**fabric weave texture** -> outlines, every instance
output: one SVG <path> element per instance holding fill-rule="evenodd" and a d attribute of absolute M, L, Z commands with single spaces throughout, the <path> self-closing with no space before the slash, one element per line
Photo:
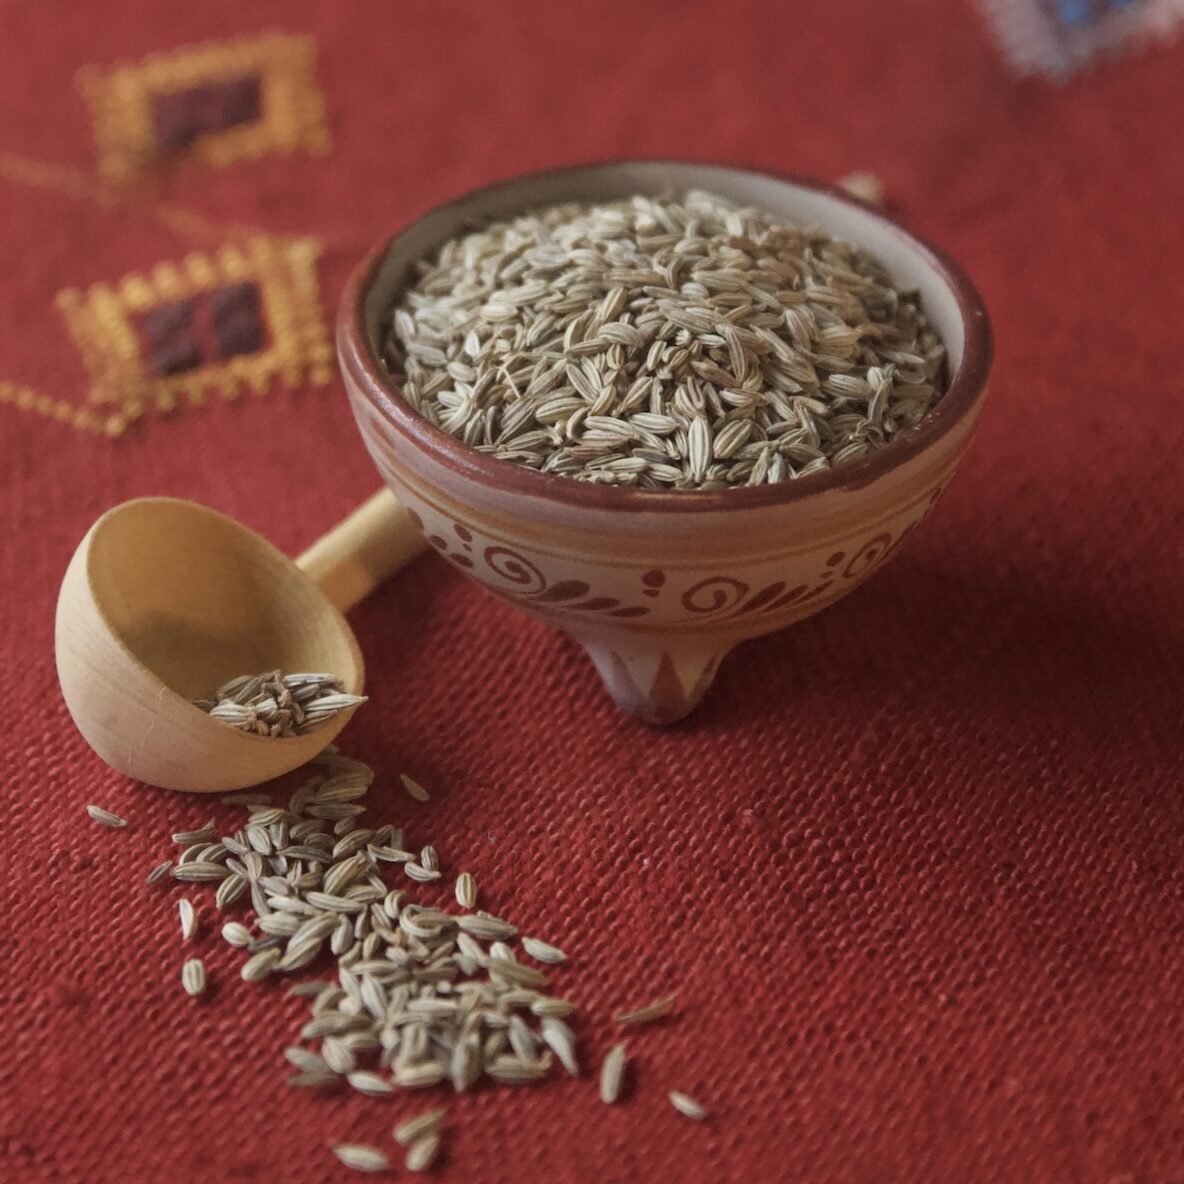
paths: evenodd
<path fill-rule="evenodd" d="M 438 1180 L 483 1184 L 1165 1184 L 1184 1179 L 1184 475 L 1181 365 L 1184 45 L 1110 62 L 1062 87 L 1010 78 L 970 0 L 505 4 L 205 0 L 177 6 L 10 0 L 0 14 L 0 378 L 82 407 L 90 381 L 53 298 L 220 244 L 157 214 L 165 201 L 208 223 L 318 239 L 320 299 L 328 318 L 350 268 L 379 237 L 437 201 L 487 180 L 555 163 L 630 155 L 719 159 L 830 178 L 861 168 L 879 174 L 895 211 L 961 261 L 984 295 L 997 332 L 994 385 L 970 455 L 929 521 L 869 585 L 808 622 L 735 651 L 703 707 L 686 724 L 655 732 L 617 713 L 576 645 L 464 582 L 435 555 L 417 560 L 353 613 L 372 696 L 340 743 L 380 772 L 368 816 L 437 846 L 448 873 L 474 872 L 487 907 L 570 952 L 554 989 L 576 1001 L 586 1077 L 452 1098 Z M 131 496 L 171 493 L 229 512 L 296 554 L 377 485 L 336 380 L 147 415 L 114 441 L 0 400 L 6 838 L 0 849 L 0 1178 L 8 1184 L 332 1184 L 354 1178 L 327 1150 L 341 1140 L 394 1148 L 389 1130 L 437 1095 L 315 1096 L 286 1088 L 282 1054 L 307 1012 L 280 984 L 245 985 L 208 893 L 143 882 L 176 829 L 235 818 L 232 808 L 128 782 L 101 765 L 72 726 L 58 692 L 52 650 L 55 591 L 74 547 L 101 510 Z M 18 177 L 17 157 L 98 176 L 91 115 L 72 81 L 77 70 L 273 28 L 314 37 L 329 151 L 267 152 L 214 167 L 195 161 L 115 202 Z M 615 1036 L 612 1012 L 677 989 L 678 1017 L 628 1037 L 636 1076 L 621 1106 L 597 1101 L 594 1070 Z M 180 991 L 180 966 L 198 952 L 214 985 L 200 1002 Z M 200 902 L 202 936 L 181 945 L 175 899 Z M 712 1117 L 691 1124 L 665 1101 L 668 1088 L 701 1098 Z M 127 831 L 105 832 L 84 815 L 90 801 L 128 817 Z M 433 792 L 428 804 L 409 802 L 397 781 L 405 770 Z"/>

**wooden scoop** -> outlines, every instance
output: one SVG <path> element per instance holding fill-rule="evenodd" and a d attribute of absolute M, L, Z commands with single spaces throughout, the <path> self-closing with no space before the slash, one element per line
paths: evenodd
<path fill-rule="evenodd" d="M 341 614 L 422 549 L 423 538 L 390 492 L 383 489 L 293 562 L 259 535 L 230 518 L 195 503 L 171 498 L 140 498 L 112 508 L 93 525 L 74 554 L 63 581 L 57 607 L 55 641 L 58 674 L 69 712 L 88 743 L 108 764 L 125 775 L 169 789 L 219 793 L 263 782 L 303 764 L 331 743 L 353 712 L 345 711 L 305 735 L 271 738 L 244 732 L 212 717 L 191 702 L 236 676 L 273 670 L 326 672 L 339 676 L 347 693 L 360 694 L 365 676 L 356 638 Z"/>

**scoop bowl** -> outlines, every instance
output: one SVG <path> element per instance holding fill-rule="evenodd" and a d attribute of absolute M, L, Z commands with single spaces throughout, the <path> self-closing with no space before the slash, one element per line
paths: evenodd
<path fill-rule="evenodd" d="M 349 694 L 361 694 L 364 676 L 363 660 L 347 622 L 312 578 L 258 534 L 230 518 L 194 503 L 172 498 L 142 498 L 113 507 L 98 520 L 79 544 L 63 580 L 56 613 L 55 645 L 58 674 L 67 707 L 84 738 L 103 760 L 121 773 L 164 788 L 196 792 L 223 792 L 257 784 L 304 764 L 329 744 L 354 712 L 345 710 L 314 731 L 286 737 L 268 737 L 237 730 L 192 704 L 234 676 L 274 669 L 337 673 Z"/>

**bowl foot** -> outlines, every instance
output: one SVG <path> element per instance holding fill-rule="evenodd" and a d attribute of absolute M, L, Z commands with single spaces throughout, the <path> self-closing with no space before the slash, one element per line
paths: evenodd
<path fill-rule="evenodd" d="M 687 716 L 698 704 L 709 690 L 721 661 L 730 649 L 730 645 L 703 646 L 661 645 L 653 648 L 576 637 L 592 660 L 609 694 L 623 711 L 644 723 L 661 726 L 671 724 Z"/>

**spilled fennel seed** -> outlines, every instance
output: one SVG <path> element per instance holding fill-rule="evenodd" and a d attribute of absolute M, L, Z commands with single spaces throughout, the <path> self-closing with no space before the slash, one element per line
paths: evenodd
<path fill-rule="evenodd" d="M 172 836 L 187 841 L 177 859 L 158 865 L 152 877 L 213 886 L 222 912 L 242 901 L 253 913 L 221 925 L 222 939 L 244 952 L 241 977 L 252 983 L 299 971 L 329 951 L 336 963 L 336 977 L 296 983 L 288 994 L 310 1000 L 311 1016 L 283 1057 L 295 1071 L 286 1080 L 292 1088 L 328 1089 L 344 1085 L 372 1098 L 446 1083 L 464 1093 L 482 1077 L 507 1085 L 529 1085 L 549 1078 L 556 1063 L 575 1076 L 580 1073 L 575 1032 L 563 1020 L 575 1010 L 570 1002 L 547 994 L 547 973 L 518 960 L 518 950 L 545 965 L 563 960 L 563 950 L 540 939 L 521 936 L 513 923 L 476 908 L 476 882 L 463 871 L 453 885 L 460 913 L 417 903 L 407 887 L 392 888 L 383 877 L 393 862 L 439 877 L 439 857 L 432 845 L 405 852 L 403 831 L 389 824 L 370 829 L 360 820 L 374 771 L 329 749 L 311 763 L 308 779 L 280 807 L 258 792 L 241 796 L 246 822 L 221 836 L 213 823 Z M 440 1106 L 399 1123 L 393 1133 L 409 1171 L 427 1171 L 439 1157 L 444 1109 Z M 608 1051 L 598 1074 L 599 1097 L 610 1105 L 620 1098 L 628 1066 L 624 1044 Z M 333 1148 L 342 1164 L 366 1173 L 390 1170 L 390 1156 L 369 1145 L 344 1143 Z M 621 1023 L 646 1023 L 670 1012 L 676 996 L 671 994 L 614 1017 Z M 182 968 L 182 986 L 193 996 L 206 990 L 206 973 L 200 959 L 189 959 Z M 706 1118 L 706 1108 L 687 1095 L 671 1091 L 671 1104 L 689 1118 Z M 184 934 L 197 920 L 192 901 L 178 903 Z M 404 1016 L 405 1023 L 387 1026 L 390 1014 Z"/>
<path fill-rule="evenodd" d="M 281 806 L 249 795 L 244 823 L 220 835 L 217 827 L 176 832 L 192 840 L 165 874 L 182 883 L 207 884 L 216 890 L 219 909 L 248 908 L 252 911 L 222 924 L 222 939 L 245 954 L 240 974 L 251 983 L 297 972 L 329 952 L 337 966 L 335 980 L 296 984 L 292 993 L 310 1000 L 312 1014 L 301 1030 L 302 1042 L 283 1054 L 295 1071 L 287 1080 L 291 1087 L 321 1089 L 343 1084 L 372 1097 L 447 1083 L 458 1093 L 472 1088 L 481 1077 L 510 1085 L 525 1085 L 548 1078 L 557 1062 L 572 1073 L 579 1072 L 575 1032 L 561 1020 L 573 1007 L 546 994 L 547 973 L 517 960 L 518 928 L 506 920 L 472 908 L 453 913 L 414 901 L 415 884 L 393 887 L 383 878 L 409 866 L 433 880 L 442 875 L 436 847 L 424 843 L 417 856 L 402 850 L 403 832 L 392 825 L 366 827 L 362 803 L 375 777 L 370 768 L 328 750 L 312 761 L 305 780 Z M 409 1170 L 425 1170 L 439 1156 L 439 1114 L 431 1112 L 399 1127 Z M 383 1170 L 365 1145 L 341 1144 L 337 1156 L 361 1172 Z M 477 887 L 471 876 L 458 886 L 460 896 L 475 903 Z M 408 1023 L 387 1025 L 390 1014 L 406 1015 Z"/>
<path fill-rule="evenodd" d="M 377 1148 L 360 1144 L 339 1144 L 333 1147 L 333 1152 L 342 1164 L 355 1170 L 366 1172 L 381 1172 L 389 1169 L 389 1158 Z"/>
<path fill-rule="evenodd" d="M 602 1064 L 599 1085 L 600 1099 L 607 1104 L 615 1104 L 620 1097 L 627 1065 L 627 1050 L 625 1044 L 619 1043 L 612 1047 L 606 1055 Z"/>
<path fill-rule="evenodd" d="M 196 934 L 198 926 L 198 918 L 193 905 L 188 899 L 182 898 L 178 903 L 179 918 L 182 938 L 183 941 L 188 941 Z"/>
<path fill-rule="evenodd" d="M 426 1171 L 436 1160 L 440 1145 L 440 1136 L 434 1132 L 419 1137 L 410 1145 L 405 1158 L 405 1167 L 410 1171 L 419 1172 Z"/>
<path fill-rule="evenodd" d="M 674 1108 L 680 1113 L 689 1118 L 696 1120 L 704 1120 L 707 1116 L 707 1111 L 697 1100 L 686 1094 L 679 1091 L 670 1091 L 668 1097 Z"/>
<path fill-rule="evenodd" d="M 445 1114 L 445 1107 L 438 1107 L 402 1121 L 394 1127 L 393 1138 L 399 1145 L 406 1146 L 412 1144 L 422 1136 L 436 1133 Z"/>
<path fill-rule="evenodd" d="M 181 978 L 182 986 L 185 992 L 192 997 L 200 996 L 205 990 L 207 985 L 207 978 L 204 965 L 200 959 L 189 959 L 182 966 Z"/>
<path fill-rule="evenodd" d="M 126 820 L 115 814 L 101 807 L 92 804 L 86 806 L 86 811 L 92 820 L 108 828 L 119 829 L 127 826 Z"/>
<path fill-rule="evenodd" d="M 629 1025 L 638 1025 L 652 1022 L 661 1018 L 668 1014 L 674 1005 L 676 998 L 674 992 L 660 997 L 641 1007 L 616 1014 L 615 1019 L 617 1023 Z"/>

